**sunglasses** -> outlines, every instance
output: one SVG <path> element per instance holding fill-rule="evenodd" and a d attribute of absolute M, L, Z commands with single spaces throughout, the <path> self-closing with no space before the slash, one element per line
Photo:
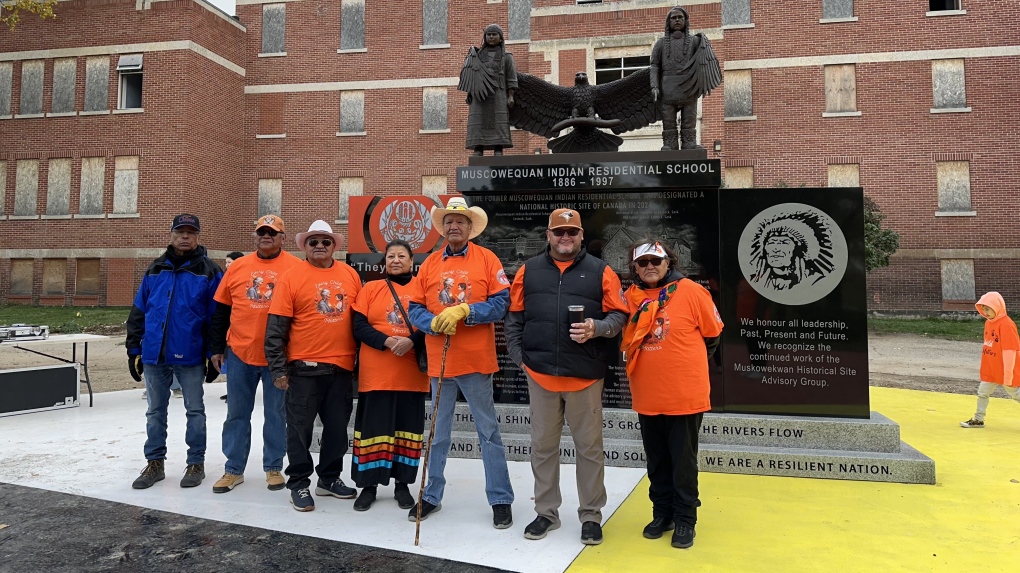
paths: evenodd
<path fill-rule="evenodd" d="M 572 228 L 565 229 L 561 228 L 551 229 L 551 232 L 557 237 L 561 237 L 565 234 L 571 237 L 576 237 L 580 233 L 580 229 Z"/>
<path fill-rule="evenodd" d="M 665 260 L 660 257 L 652 257 L 654 258 L 640 259 L 635 261 L 635 263 L 638 267 L 645 268 L 650 264 L 653 266 L 659 266 Z"/>
<path fill-rule="evenodd" d="M 260 228 L 256 230 L 256 234 L 261 237 L 265 236 L 274 237 L 278 236 L 279 232 L 273 229 L 269 228 Z"/>
<path fill-rule="evenodd" d="M 328 238 L 323 239 L 310 239 L 306 241 L 306 244 L 311 247 L 314 248 L 321 244 L 324 247 L 329 247 L 333 245 L 334 241 Z"/>

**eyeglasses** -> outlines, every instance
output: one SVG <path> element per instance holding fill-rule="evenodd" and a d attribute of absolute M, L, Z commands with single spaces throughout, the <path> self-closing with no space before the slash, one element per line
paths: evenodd
<path fill-rule="evenodd" d="M 565 229 L 561 228 L 551 229 L 551 232 L 557 237 L 561 237 L 565 234 L 571 237 L 576 237 L 582 230 L 575 228 L 569 228 Z"/>
<path fill-rule="evenodd" d="M 333 245 L 334 241 L 328 238 L 323 239 L 310 239 L 306 241 L 307 245 L 313 248 L 317 247 L 320 243 L 324 247 L 329 247 Z"/>
<path fill-rule="evenodd" d="M 261 237 L 265 236 L 274 237 L 278 236 L 279 232 L 273 229 L 264 227 L 256 230 L 256 234 Z"/>
<path fill-rule="evenodd" d="M 635 263 L 638 267 L 645 268 L 650 264 L 653 266 L 659 266 L 665 260 L 660 257 L 654 257 L 652 258 L 640 259 L 635 261 Z"/>

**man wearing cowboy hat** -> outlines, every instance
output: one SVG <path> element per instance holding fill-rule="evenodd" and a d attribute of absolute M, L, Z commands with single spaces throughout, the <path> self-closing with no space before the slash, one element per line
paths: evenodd
<path fill-rule="evenodd" d="M 447 334 L 452 338 L 446 358 L 443 382 L 447 387 L 435 409 L 435 430 L 432 436 L 428 468 L 428 483 L 423 494 L 421 512 L 422 520 L 440 509 L 446 483 L 444 472 L 451 441 L 451 432 L 458 389 L 465 396 L 477 429 L 485 474 L 487 499 L 493 511 L 493 527 L 504 530 L 512 525 L 511 505 L 514 499 L 493 401 L 492 374 L 499 369 L 496 358 L 494 322 L 503 319 L 509 300 L 509 281 L 497 256 L 489 250 L 469 241 L 484 231 L 488 217 L 480 207 L 468 207 L 463 197 L 450 198 L 447 208 L 432 207 L 431 215 L 434 226 L 447 241 L 445 249 L 433 253 L 422 263 L 418 275 L 412 282 L 414 289 L 409 307 L 409 317 L 414 326 L 427 334 L 426 341 L 434 404 L 438 389 L 438 378 L 442 369 L 444 339 L 440 335 Z M 457 302 L 456 297 L 441 297 L 446 285 L 464 283 L 465 302 Z M 408 519 L 416 521 L 417 506 L 410 510 Z"/>
<path fill-rule="evenodd" d="M 286 414 L 287 486 L 291 491 L 291 503 L 297 511 L 314 511 L 314 503 L 309 492 L 313 461 L 309 452 L 316 415 L 321 418 L 323 426 L 319 462 L 314 469 L 318 477 L 315 495 L 353 499 L 357 492 L 342 481 L 343 457 L 348 447 L 347 429 L 353 407 L 352 374 L 356 350 L 349 307 L 326 313 L 319 311 L 318 304 L 323 291 L 355 297 L 361 289 L 360 277 L 349 265 L 333 259 L 333 252 L 342 245 L 342 236 L 321 220 L 315 220 L 306 232 L 296 234 L 296 244 L 306 253 L 306 261 L 291 268 L 277 280 L 269 310 L 265 339 L 265 353 L 275 386 L 285 392 Z"/>
<path fill-rule="evenodd" d="M 267 317 L 270 309 L 270 297 L 259 290 L 264 283 L 273 284 L 287 270 L 302 263 L 300 259 L 284 251 L 285 229 L 283 220 L 275 215 L 265 215 L 256 221 L 254 234 L 256 252 L 237 259 L 224 275 L 214 298 L 217 304 L 210 328 L 212 363 L 221 371 L 228 365 L 230 373 L 227 382 L 227 413 L 222 432 L 222 449 L 226 459 L 224 475 L 213 486 L 214 493 L 226 493 L 242 483 L 251 445 L 251 416 L 260 379 L 263 387 L 263 465 L 269 490 L 278 490 L 284 488 L 284 479 L 281 473 L 286 444 L 286 427 L 284 392 L 273 384 L 264 349 Z"/>

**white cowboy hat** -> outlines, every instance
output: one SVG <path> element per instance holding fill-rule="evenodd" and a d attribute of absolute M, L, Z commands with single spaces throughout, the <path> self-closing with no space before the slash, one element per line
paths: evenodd
<path fill-rule="evenodd" d="M 462 215 L 470 219 L 472 223 L 472 229 L 468 240 L 473 239 L 482 233 L 487 225 L 488 219 L 487 215 L 481 208 L 476 206 L 468 207 L 464 197 L 451 197 L 448 202 L 446 208 L 442 208 L 433 206 L 431 210 L 431 217 L 433 225 L 441 235 L 445 237 L 443 233 L 443 218 L 448 214 L 455 214 Z"/>
<path fill-rule="evenodd" d="M 316 235 L 325 235 L 332 238 L 338 249 L 343 246 L 343 236 L 338 233 L 334 233 L 330 225 L 322 220 L 316 220 L 310 226 L 307 232 L 299 233 L 295 236 L 295 242 L 300 249 L 304 249 L 306 238 Z"/>

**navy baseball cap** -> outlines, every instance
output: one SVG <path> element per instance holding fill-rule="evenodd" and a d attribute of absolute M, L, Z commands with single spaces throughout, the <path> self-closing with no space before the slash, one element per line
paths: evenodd
<path fill-rule="evenodd" d="M 193 227 L 196 231 L 200 231 L 200 224 L 197 216 L 189 214 L 180 214 L 173 219 L 171 230 L 175 230 L 179 228 L 188 226 Z"/>

